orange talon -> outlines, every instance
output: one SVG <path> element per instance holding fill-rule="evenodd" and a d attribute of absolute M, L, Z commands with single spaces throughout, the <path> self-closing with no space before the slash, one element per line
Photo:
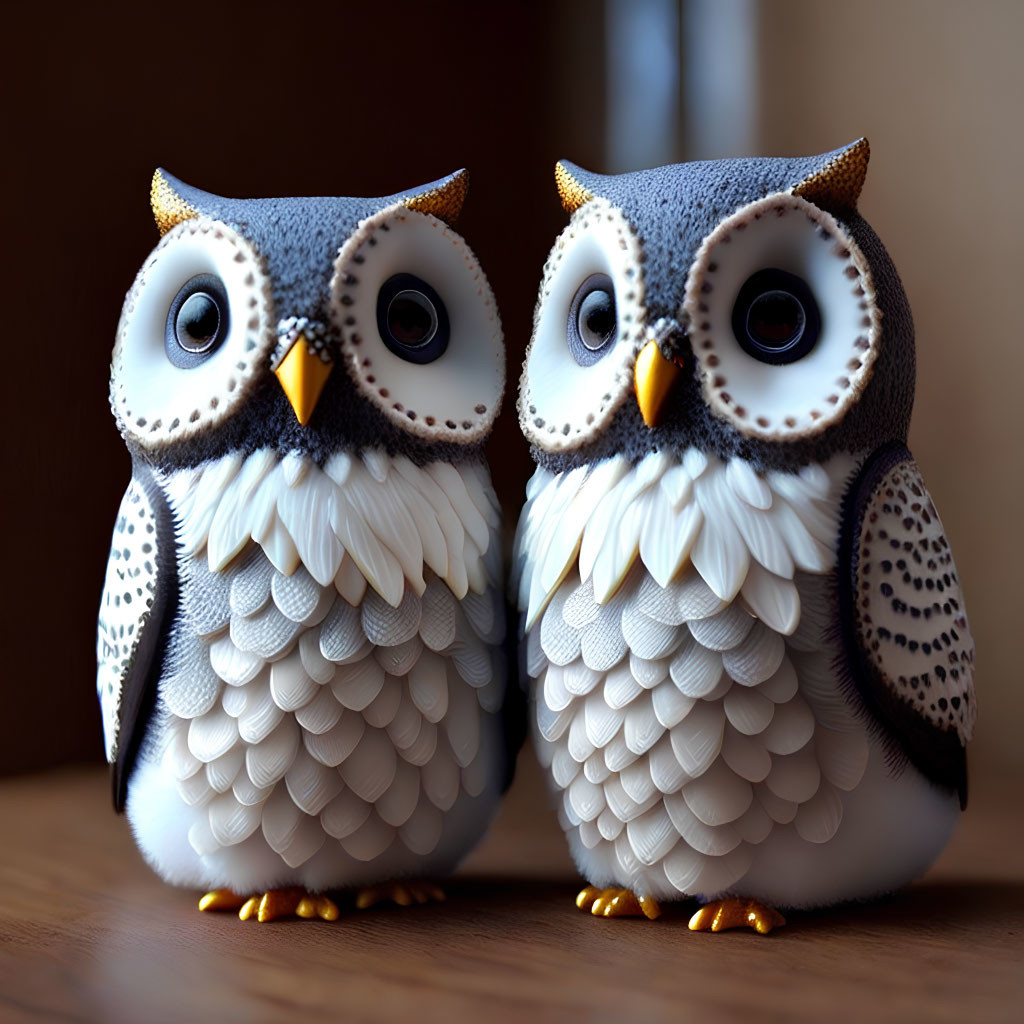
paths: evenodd
<path fill-rule="evenodd" d="M 200 898 L 198 906 L 200 910 L 213 912 L 218 911 L 238 910 L 246 903 L 246 898 L 238 895 L 227 889 L 210 890 Z"/>
<path fill-rule="evenodd" d="M 754 900 L 735 898 L 730 898 L 710 902 L 700 908 L 689 920 L 689 929 L 693 931 L 709 931 L 716 932 L 739 927 L 748 927 L 762 934 L 768 934 L 775 928 L 785 925 L 785 918 L 777 911 Z"/>
<path fill-rule="evenodd" d="M 661 913 L 659 905 L 653 897 L 634 894 L 631 890 L 624 888 L 611 888 L 603 889 L 593 886 L 588 886 L 579 892 L 576 898 L 576 906 L 581 910 L 588 911 L 595 916 L 612 917 L 628 916 L 635 917 L 643 916 L 650 920 L 656 919 Z"/>
<path fill-rule="evenodd" d="M 235 906 L 240 906 L 238 914 L 240 920 L 245 921 L 255 918 L 259 923 L 265 923 L 281 918 L 294 916 L 306 919 L 319 918 L 326 921 L 336 921 L 340 915 L 337 905 L 326 896 L 310 894 L 302 887 L 289 887 L 268 890 L 261 895 L 255 895 L 243 901 L 243 897 L 235 897 L 236 901 Z"/>

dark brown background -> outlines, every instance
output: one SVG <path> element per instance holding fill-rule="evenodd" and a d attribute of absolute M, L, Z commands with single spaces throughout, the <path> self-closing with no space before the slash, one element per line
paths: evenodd
<path fill-rule="evenodd" d="M 471 192 L 460 225 L 492 281 L 505 325 L 509 372 L 505 410 L 490 446 L 490 461 L 510 525 L 518 513 L 530 464 L 512 408 L 543 260 L 564 219 L 552 186 L 552 164 L 560 155 L 605 170 L 604 4 L 600 0 L 464 3 L 209 2 L 199 4 L 28 4 L 5 14 L 3 195 L 4 385 L 2 444 L 3 633 L 0 774 L 101 756 L 99 716 L 94 695 L 94 627 L 113 517 L 129 475 L 129 462 L 106 405 L 109 354 L 123 296 L 157 237 L 148 209 L 149 176 L 158 164 L 200 188 L 231 196 L 385 194 L 423 183 L 464 165 L 471 169 Z M 1021 544 L 1024 346 L 1019 340 L 1024 144 L 1019 115 L 1024 103 L 1024 6 L 1016 0 L 864 0 L 852 6 L 814 0 L 768 0 L 746 4 L 757 39 L 756 139 L 751 153 L 820 153 L 866 133 L 874 156 L 860 207 L 885 241 L 904 279 L 918 326 L 918 398 L 910 439 L 953 542 L 979 649 L 980 724 L 971 763 L 996 771 L 1024 769 L 1019 647 L 1024 549 Z M 695 150 L 682 123 L 672 131 L 677 159 L 732 155 Z"/>

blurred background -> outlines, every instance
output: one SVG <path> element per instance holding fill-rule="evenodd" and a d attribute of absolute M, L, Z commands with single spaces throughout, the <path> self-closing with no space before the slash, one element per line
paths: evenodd
<path fill-rule="evenodd" d="M 874 155 L 859 208 L 883 239 L 901 273 L 917 322 L 919 376 L 911 444 L 951 536 L 977 642 L 980 721 L 970 756 L 976 786 L 1000 772 L 1024 771 L 1024 695 L 1016 637 L 1023 609 L 1022 476 L 1024 341 L 1018 336 L 1024 230 L 1022 110 L 1024 103 L 1024 5 L 1017 0 L 867 0 L 846 4 L 799 0 L 554 0 L 546 3 L 217 3 L 199 5 L 22 5 L 6 14 L 5 73 L 5 307 L 33 317 L 8 326 L 1 442 L 4 472 L 3 714 L 0 773 L 23 772 L 67 761 L 101 761 L 100 721 L 94 694 L 94 630 L 111 526 L 129 474 L 129 460 L 106 405 L 109 355 L 124 293 L 158 237 L 147 206 L 150 175 L 158 164 L 202 189 L 231 196 L 390 194 L 469 166 L 472 188 L 460 225 L 492 281 L 506 328 L 510 388 L 489 457 L 510 522 L 517 516 L 531 463 L 515 422 L 514 395 L 543 261 L 565 219 L 553 188 L 552 166 L 559 156 L 608 173 L 687 159 L 820 153 L 867 135 Z"/>

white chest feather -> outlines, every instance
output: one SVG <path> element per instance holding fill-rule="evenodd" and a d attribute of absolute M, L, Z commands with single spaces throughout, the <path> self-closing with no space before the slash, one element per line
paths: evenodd
<path fill-rule="evenodd" d="M 208 865 L 224 863 L 225 850 L 253 857 L 252 843 L 272 850 L 280 870 L 325 862 L 326 851 L 335 850 L 334 863 L 315 876 L 321 884 L 353 884 L 343 865 L 391 856 L 393 874 L 405 870 L 442 844 L 446 814 L 459 799 L 499 788 L 505 752 L 493 740 L 505 692 L 505 668 L 499 646 L 504 635 L 497 506 L 484 468 L 416 465 L 371 453 L 361 462 L 339 454 L 322 470 L 304 458 L 260 452 L 176 474 L 163 482 L 177 521 L 181 605 L 160 687 L 162 764 L 183 803 L 196 810 L 187 833 L 191 850 Z"/>
<path fill-rule="evenodd" d="M 727 465 L 692 450 L 680 464 L 658 453 L 632 467 L 618 459 L 558 477 L 539 470 L 532 481 L 517 541 L 520 606 L 525 615 L 528 670 L 536 680 L 535 732 L 540 753 L 562 795 L 560 814 L 576 855 L 595 884 L 626 884 L 655 896 L 716 893 L 737 885 L 752 865 L 755 851 L 778 827 L 791 825 L 807 843 L 825 843 L 838 831 L 843 815 L 842 793 L 858 786 L 868 761 L 868 736 L 841 694 L 831 666 L 837 652 L 828 639 L 830 607 L 827 576 L 834 566 L 839 496 L 854 462 L 846 458 L 793 475 L 758 475 L 739 459 Z"/>

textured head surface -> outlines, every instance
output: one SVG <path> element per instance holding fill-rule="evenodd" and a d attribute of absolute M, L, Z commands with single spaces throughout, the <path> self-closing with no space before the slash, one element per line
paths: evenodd
<path fill-rule="evenodd" d="M 905 440 L 913 400 L 914 356 L 912 320 L 902 285 L 887 252 L 854 206 L 867 163 L 867 143 L 863 141 L 812 157 L 734 159 L 694 162 L 616 175 L 593 174 L 564 161 L 557 167 L 556 180 L 566 208 L 575 211 L 570 226 L 552 252 L 538 305 L 535 327 L 542 328 L 549 303 L 560 295 L 554 263 L 570 243 L 586 234 L 602 203 L 627 222 L 639 255 L 630 274 L 630 294 L 615 294 L 618 309 L 628 306 L 636 325 L 630 362 L 649 338 L 657 338 L 662 353 L 682 366 L 656 427 L 646 427 L 629 387 L 612 418 L 566 443 L 549 443 L 533 423 L 528 399 L 532 373 L 543 371 L 533 354 L 540 346 L 536 329 L 524 371 L 519 415 L 540 464 L 561 470 L 620 452 L 635 460 L 652 450 L 669 449 L 682 453 L 691 445 L 727 457 L 738 454 L 760 467 L 789 468 L 824 459 L 836 452 L 875 447 L 887 440 Z M 771 438 L 740 428 L 708 403 L 709 372 L 693 352 L 701 327 L 684 307 L 698 270 L 715 269 L 716 255 L 707 256 L 707 241 L 726 220 L 769 196 L 803 197 L 792 201 L 822 210 L 834 238 L 851 240 L 866 269 L 859 284 L 874 292 L 861 302 L 865 315 L 875 319 L 871 371 L 842 416 L 832 423 Z M 743 224 L 732 235 L 730 256 L 746 243 Z M 787 367 L 771 368 L 784 390 Z M 704 305 L 698 294 L 692 306 L 698 320 Z M 555 324 L 566 322 L 561 309 L 548 317 Z M 837 366 L 831 378 L 838 379 L 844 367 Z M 620 318 L 620 334 L 629 328 Z M 696 285 L 710 291 L 710 282 Z"/>
<path fill-rule="evenodd" d="M 135 455 L 160 467 L 192 464 L 233 451 L 244 453 L 266 447 L 306 453 L 321 462 L 337 449 L 381 448 L 407 454 L 417 462 L 463 457 L 482 443 L 499 408 L 505 375 L 500 322 L 489 285 L 465 242 L 450 228 L 465 198 L 468 179 L 464 170 L 410 191 L 378 198 L 323 197 L 232 199 L 206 193 L 157 170 L 150 195 L 162 241 L 148 259 L 126 301 L 112 364 L 111 404 L 124 438 Z M 379 337 L 377 308 L 383 284 L 406 271 L 427 282 L 451 336 L 446 349 L 412 366 L 405 350 Z M 199 276 L 213 284 L 205 289 L 221 305 L 220 337 L 211 352 L 182 360 L 174 344 L 174 312 Z M 311 371 L 325 380 L 309 405 L 314 409 L 303 425 L 275 373 L 292 348 L 304 342 L 325 369 Z"/>
<path fill-rule="evenodd" d="M 157 173 L 163 178 L 172 191 L 197 214 L 228 224 L 251 242 L 264 259 L 276 307 L 281 310 L 303 310 L 306 317 L 327 320 L 334 260 L 343 243 L 361 221 L 405 198 L 407 192 L 380 198 L 302 197 L 239 199 L 219 197 L 186 184 L 160 169 Z M 448 179 L 443 179 L 414 192 L 429 191 Z"/>

